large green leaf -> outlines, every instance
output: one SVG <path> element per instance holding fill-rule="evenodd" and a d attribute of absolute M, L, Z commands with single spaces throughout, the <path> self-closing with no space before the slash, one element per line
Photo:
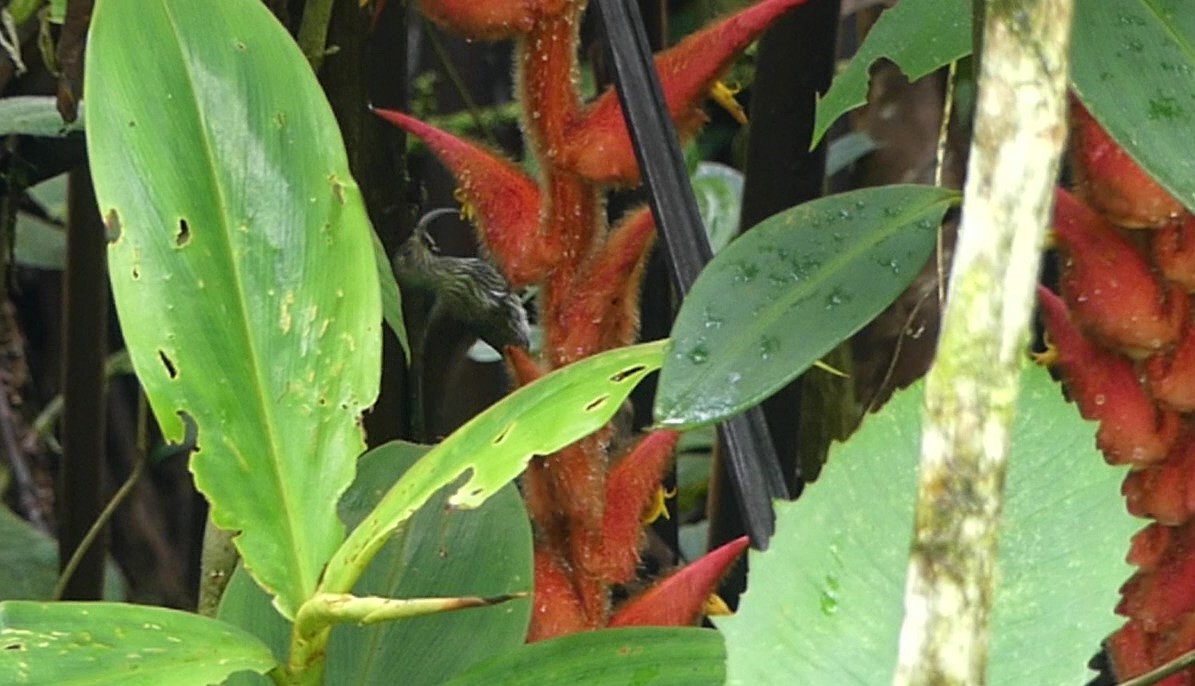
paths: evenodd
<path fill-rule="evenodd" d="M 161 686 L 202 686 L 219 682 L 237 671 L 250 670 L 263 673 L 276 667 L 269 649 L 252 635 L 227 623 L 189 613 L 157 607 L 95 602 L 43 603 L 23 601 L 0 602 L 0 682 L 7 684 L 52 684 L 56 686 Z"/>
<path fill-rule="evenodd" d="M 806 203 L 770 217 L 719 253 L 700 275 L 681 307 L 672 331 L 673 344 L 661 374 L 655 406 L 656 421 L 673 429 L 716 422 L 754 405 L 785 384 L 880 312 L 905 288 L 932 253 L 939 221 L 958 194 L 929 186 L 890 186 L 850 192 Z"/>
<path fill-rule="evenodd" d="M 818 99 L 811 145 L 815 146 L 832 124 L 843 114 L 866 103 L 868 90 L 869 71 L 874 62 L 884 57 L 896 63 L 910 80 L 915 80 L 970 53 L 972 49 L 972 3 L 966 0 L 904 0 L 885 12 L 874 25 L 845 70 L 837 75 L 825 95 Z"/>
<path fill-rule="evenodd" d="M 354 589 L 355 594 L 395 598 L 468 596 L 494 596 L 531 590 L 531 536 L 528 517 L 513 483 L 500 490 L 476 511 L 447 507 L 447 491 L 440 491 L 383 547 Z M 514 649 L 523 644 L 531 603 L 522 600 L 496 606 L 421 617 L 365 627 L 346 625 L 335 627 L 328 647 L 327 685 L 392 685 L 400 673 L 403 686 L 434 686 L 479 661 Z M 390 442 L 361 457 L 357 479 L 340 504 L 341 515 L 348 526 L 355 526 L 376 504 L 382 493 L 427 450 L 426 446 Z M 273 648 L 276 655 L 285 656 L 291 627 L 271 606 L 268 599 L 240 569 L 232 579 L 221 602 L 220 618 L 248 629 Z M 230 680 L 230 685 L 267 682 L 263 677 L 246 674 Z"/>
<path fill-rule="evenodd" d="M 751 552 L 749 585 L 736 616 L 715 621 L 727 638 L 729 684 L 823 684 L 871 686 L 890 682 L 896 661 L 913 516 L 923 388 L 919 386 L 897 394 L 879 414 L 871 416 L 846 444 L 835 447 L 819 480 L 796 502 L 778 504 L 776 533 L 766 554 Z M 1113 612 L 1119 586 L 1132 571 L 1123 559 L 1131 534 L 1143 524 L 1127 515 L 1118 492 L 1123 472 L 1106 466 L 1094 446 L 1094 425 L 1082 421 L 1045 370 L 1025 370 L 1011 446 L 991 630 L 988 684 L 1059 686 L 1084 683 L 1093 675 L 1084 666 L 1103 638 L 1119 623 Z"/>
<path fill-rule="evenodd" d="M 261 3 L 236 0 L 189 2 L 110 0 L 97 5 L 88 45 L 86 90 L 93 95 L 88 112 L 88 145 L 99 205 L 110 229 L 110 275 L 123 330 L 136 370 L 166 436 L 181 441 L 187 417 L 198 425 L 198 449 L 191 462 L 197 485 L 211 501 L 213 519 L 220 528 L 240 532 L 236 542 L 248 568 L 289 616 L 315 588 L 321 570 L 344 536 L 334 506 L 353 478 L 355 460 L 364 446 L 357 417 L 376 397 L 379 372 L 381 312 L 371 233 L 359 190 L 351 178 L 336 122 L 317 82 L 289 35 Z"/>
<path fill-rule="evenodd" d="M 601 686 L 722 686 L 725 674 L 725 650 L 718 632 L 693 628 L 628 628 L 581 633 L 528 645 L 483 663 L 448 682 L 444 686 L 539 686 L 547 684 Z"/>
<path fill-rule="evenodd" d="M 641 379 L 661 366 L 666 340 L 606 351 L 555 371 L 507 396 L 454 432 L 407 471 L 354 530 L 329 563 L 321 589 L 328 592 L 347 592 L 355 583 L 363 564 L 382 546 L 394 530 L 446 485 L 463 482 L 447 500 L 451 507 L 475 508 L 522 472 L 531 457 L 550 454 L 605 426 Z"/>
<path fill-rule="evenodd" d="M 1076 91 L 1093 115 L 1134 159 L 1189 209 L 1195 209 L 1195 116 L 1195 5 L 1188 0 L 1081 0 L 1077 3 L 1072 51 L 1072 78 Z"/>

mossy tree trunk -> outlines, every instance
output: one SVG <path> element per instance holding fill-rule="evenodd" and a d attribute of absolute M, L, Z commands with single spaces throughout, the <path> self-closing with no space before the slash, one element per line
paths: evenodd
<path fill-rule="evenodd" d="M 1065 95 L 1073 0 L 986 0 L 975 129 L 970 156 L 962 220 L 938 352 L 927 379 L 917 506 L 895 685 L 981 684 L 985 682 L 988 620 L 993 592 L 996 547 L 1009 435 L 1024 357 L 1041 250 L 1065 133 Z"/>

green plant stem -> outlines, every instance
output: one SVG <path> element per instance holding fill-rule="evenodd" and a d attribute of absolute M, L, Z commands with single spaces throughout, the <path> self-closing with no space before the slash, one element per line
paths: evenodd
<path fill-rule="evenodd" d="M 911 550 L 898 664 L 893 683 L 899 686 L 944 686 L 985 683 L 988 625 L 992 598 L 998 523 L 1001 512 L 1010 425 L 1015 406 L 1043 240 L 1065 133 L 1065 102 L 1073 0 L 1006 0 L 987 4 L 976 115 L 960 233 L 938 353 L 927 379 L 913 546 Z"/>
<path fill-rule="evenodd" d="M 303 12 L 297 38 L 297 42 L 312 67 L 313 71 L 318 72 L 323 60 L 327 53 L 327 34 L 333 8 L 334 0 L 308 0 Z"/>
<path fill-rule="evenodd" d="M 396 599 L 372 596 L 362 597 L 339 593 L 319 593 L 304 603 L 297 612 L 292 633 L 292 651 L 287 671 L 297 683 L 311 683 L 309 672 L 322 673 L 328 635 L 332 626 L 338 623 L 370 624 L 477 607 L 486 607 L 525 597 L 525 593 L 506 594 L 492 597 L 464 597 Z"/>
<path fill-rule="evenodd" d="M 52 599 L 60 600 L 70 580 L 87 552 L 114 515 L 117 509 L 130 494 L 147 467 L 148 461 L 144 450 L 139 450 L 133 469 L 122 485 L 103 509 L 72 554 L 60 575 L 53 592 Z"/>
<path fill-rule="evenodd" d="M 209 617 L 216 617 L 221 599 L 235 569 L 239 556 L 232 541 L 233 534 L 215 526 L 209 517 L 205 525 L 202 544 L 200 579 L 198 593 L 198 614 Z"/>

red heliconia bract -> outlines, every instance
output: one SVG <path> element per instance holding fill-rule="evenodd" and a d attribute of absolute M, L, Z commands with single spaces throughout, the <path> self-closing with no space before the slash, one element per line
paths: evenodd
<path fill-rule="evenodd" d="M 615 464 L 609 474 L 606 487 L 606 506 L 602 528 L 606 550 L 604 576 L 614 583 L 627 583 L 632 579 L 639 559 L 638 552 L 644 516 L 660 487 L 660 482 L 670 463 L 679 436 L 677 432 L 662 430 L 650 433 Z"/>
<path fill-rule="evenodd" d="M 1176 341 L 1186 321 L 1188 302 L 1185 292 L 1175 286 L 1166 287 L 1159 283 L 1146 258 L 1112 225 L 1084 205 L 1068 192 L 1059 189 L 1056 195 L 1053 225 L 1059 246 L 1067 257 L 1061 283 L 1071 313 L 1080 326 L 1108 346 L 1135 356 L 1142 356 L 1167 347 Z"/>
<path fill-rule="evenodd" d="M 1144 172 L 1091 115 L 1077 98 L 1071 97 L 1071 155 L 1080 195 L 1089 205 L 1115 224 L 1128 228 L 1145 228 L 1161 226 L 1183 211 L 1183 207 L 1155 181 Z"/>
<path fill-rule="evenodd" d="M 1087 340 L 1069 318 L 1065 305 L 1060 298 L 1044 288 L 1039 288 L 1039 301 L 1047 332 L 1058 352 L 1057 364 L 1061 369 L 1069 391 L 1084 417 L 1098 421 L 1097 444 L 1110 463 L 1142 466 L 1161 461 L 1167 455 L 1181 427 L 1177 413 L 1157 409 L 1138 381 L 1132 362 Z"/>
<path fill-rule="evenodd" d="M 421 13 L 432 21 L 465 38 L 481 40 L 498 40 L 511 38 L 528 33 L 542 18 L 560 15 L 573 0 L 419 0 L 418 4 Z"/>
<path fill-rule="evenodd" d="M 1164 277 L 1189 293 L 1195 292 L 1195 215 L 1184 213 L 1152 234 L 1152 242 L 1154 262 Z"/>
<path fill-rule="evenodd" d="M 646 209 L 630 213 L 612 229 L 607 225 L 602 193 L 605 184 L 635 184 L 639 175 L 618 103 L 611 90 L 587 107 L 578 89 L 578 33 L 585 0 L 418 0 L 421 11 L 438 24 L 472 39 L 515 39 L 516 85 L 527 152 L 538 163 L 539 179 L 533 179 L 503 157 L 396 111 L 378 114 L 421 139 L 457 178 L 466 216 L 474 217 L 481 241 L 514 288 L 539 285 L 537 308 L 546 343 L 540 359 L 514 347 L 504 351 L 511 374 L 519 384 L 529 383 L 546 372 L 595 353 L 632 342 L 637 335 L 639 290 L 644 261 L 654 239 L 654 221 Z M 648 508 L 655 501 L 678 438 L 669 431 L 651 432 L 619 459 L 611 459 L 611 445 L 628 443 L 611 426 L 554 454 L 532 460 L 523 479 L 523 492 L 535 530 L 535 588 L 529 641 L 616 624 L 681 624 L 695 622 L 718 580 L 746 547 L 745 539 L 719 548 L 615 609 L 610 588 L 633 580 Z M 806 0 L 765 0 L 692 36 L 657 59 L 669 110 L 683 134 L 692 134 L 705 120 L 700 108 L 710 87 L 736 56 L 779 15 Z"/>
<path fill-rule="evenodd" d="M 610 626 L 651 626 L 691 624 L 699 618 L 706 600 L 714 591 L 720 579 L 746 549 L 749 543 L 746 537 L 741 537 L 723 545 L 659 583 L 640 596 L 629 601 L 615 613 L 610 622 Z"/>
<path fill-rule="evenodd" d="M 1132 539 L 1127 560 L 1138 569 L 1123 585 L 1116 611 L 1127 620 L 1105 643 L 1117 682 L 1142 675 L 1195 648 L 1195 421 L 1195 323 L 1191 319 L 1188 294 L 1195 292 L 1195 222 L 1182 206 L 1142 171 L 1079 104 L 1073 99 L 1072 159 L 1084 204 L 1060 190 L 1055 213 L 1056 241 L 1068 258 L 1062 277 L 1063 300 L 1043 289 L 1040 293 L 1041 311 L 1069 392 L 1084 416 L 1099 421 L 1097 443 L 1109 462 L 1132 466 L 1121 488 L 1130 514 L 1154 520 Z M 1188 668 L 1157 683 L 1167 686 L 1189 686 L 1195 682 L 1195 669 Z M 1160 227 L 1148 234 L 1131 235 L 1124 228 Z"/>
<path fill-rule="evenodd" d="M 468 213 L 474 216 L 483 243 L 499 264 L 513 287 L 517 288 L 541 280 L 552 267 L 551 236 L 542 230 L 540 219 L 540 190 L 534 181 L 508 160 L 400 112 L 376 110 L 378 115 L 423 140 L 455 176 Z"/>
<path fill-rule="evenodd" d="M 667 105 L 681 137 L 693 134 L 705 123 L 706 117 L 700 106 L 712 86 L 730 65 L 734 57 L 751 43 L 780 15 L 808 0 L 765 0 L 688 37 L 656 58 L 656 65 Z M 597 183 L 623 185 L 638 184 L 639 172 L 629 136 L 614 89 L 609 89 L 580 115 L 579 121 L 568 129 L 568 135 L 554 156 L 561 166 Z"/>

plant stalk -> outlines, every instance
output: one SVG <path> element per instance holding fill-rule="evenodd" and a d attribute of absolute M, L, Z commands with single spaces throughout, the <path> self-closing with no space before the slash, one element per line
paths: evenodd
<path fill-rule="evenodd" d="M 327 41 L 328 29 L 333 10 L 334 0 L 309 0 L 304 9 L 297 37 L 297 42 L 304 55 L 308 60 L 314 72 L 318 73 L 323 60 L 327 53 Z"/>
<path fill-rule="evenodd" d="M 927 379 L 917 500 L 898 664 L 893 683 L 897 686 L 981 684 L 985 683 L 989 619 L 1010 427 L 1015 407 L 1043 241 L 1065 135 L 1066 92 L 1073 0 L 1002 0 L 986 6 L 977 108 L 960 232 L 938 352 Z"/>

